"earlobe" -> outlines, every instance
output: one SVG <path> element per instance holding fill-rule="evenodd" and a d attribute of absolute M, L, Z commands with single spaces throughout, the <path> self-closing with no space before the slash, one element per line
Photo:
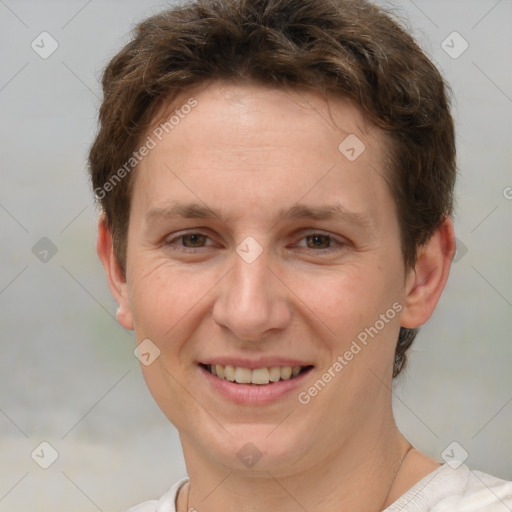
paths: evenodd
<path fill-rule="evenodd" d="M 125 275 L 115 254 L 112 238 L 111 231 L 105 216 L 101 215 L 98 221 L 97 253 L 104 267 L 109 287 L 114 298 L 118 304 L 118 308 L 116 316 L 119 323 L 126 329 L 133 330 L 134 326 L 129 300 Z"/>
<path fill-rule="evenodd" d="M 444 222 L 434 233 L 426 244 L 419 249 L 414 269 L 411 269 L 406 281 L 406 297 L 401 319 L 401 326 L 412 329 L 423 325 L 432 315 L 439 300 L 448 278 L 452 261 L 456 251 L 453 224 L 450 218 L 445 218 Z"/>

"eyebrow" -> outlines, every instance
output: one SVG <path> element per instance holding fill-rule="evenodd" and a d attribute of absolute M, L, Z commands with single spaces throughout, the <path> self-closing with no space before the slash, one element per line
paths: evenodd
<path fill-rule="evenodd" d="M 281 208 L 278 212 L 276 224 L 281 221 L 288 220 L 306 219 L 317 220 L 339 220 L 354 224 L 362 228 L 372 228 L 374 224 L 368 217 L 359 213 L 349 211 L 339 203 L 319 206 L 295 205 L 288 209 Z M 222 212 L 218 209 L 209 207 L 203 204 L 197 203 L 181 203 L 177 202 L 167 207 L 159 208 L 155 208 L 149 211 L 146 215 L 146 221 L 150 222 L 154 219 L 162 218 L 167 220 L 171 220 L 176 218 L 195 219 L 216 219 L 226 222 L 233 219 L 232 215 L 228 218 L 223 218 Z"/>

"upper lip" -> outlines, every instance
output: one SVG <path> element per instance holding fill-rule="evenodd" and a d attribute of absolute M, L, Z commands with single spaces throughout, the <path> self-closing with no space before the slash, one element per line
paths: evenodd
<path fill-rule="evenodd" d="M 223 366 L 231 366 L 252 369 L 250 370 L 261 368 L 297 366 L 304 367 L 309 366 L 313 366 L 312 363 L 283 357 L 277 357 L 267 356 L 255 359 L 249 359 L 237 357 L 219 357 L 209 358 L 199 361 L 198 364 L 210 365 L 217 364 Z"/>

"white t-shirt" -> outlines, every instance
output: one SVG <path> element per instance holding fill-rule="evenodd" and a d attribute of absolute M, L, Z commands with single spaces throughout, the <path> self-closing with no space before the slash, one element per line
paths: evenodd
<path fill-rule="evenodd" d="M 421 480 L 383 512 L 512 512 L 512 481 L 506 481 L 479 471 L 470 470 L 464 463 L 455 470 L 447 464 L 444 464 Z M 176 499 L 179 489 L 189 480 L 185 478 L 175 483 L 169 491 L 159 500 L 148 501 L 130 509 L 128 512 L 176 512 Z"/>

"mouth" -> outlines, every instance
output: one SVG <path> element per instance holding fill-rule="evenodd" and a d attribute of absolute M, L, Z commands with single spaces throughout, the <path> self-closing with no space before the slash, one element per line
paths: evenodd
<path fill-rule="evenodd" d="M 282 381 L 292 380 L 310 371 L 313 367 L 312 365 L 302 366 L 274 366 L 251 369 L 249 368 L 227 365 L 199 363 L 199 365 L 211 374 L 220 379 L 237 384 L 252 384 L 257 386 L 270 385 Z"/>

